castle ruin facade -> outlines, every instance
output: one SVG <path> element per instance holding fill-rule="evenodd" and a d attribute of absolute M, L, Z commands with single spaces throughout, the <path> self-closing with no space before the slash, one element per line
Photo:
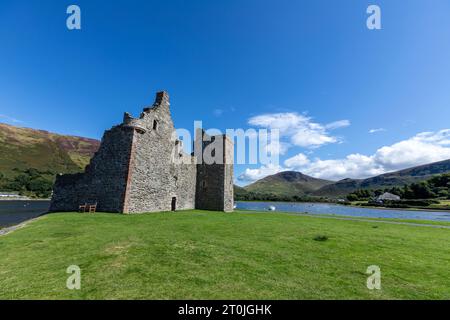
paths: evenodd
<path fill-rule="evenodd" d="M 97 203 L 97 211 L 124 213 L 128 214 L 135 213 L 199 209 L 229 212 L 233 210 L 233 168 L 234 146 L 232 141 L 224 135 L 210 137 L 202 130 L 196 132 L 194 147 L 195 152 L 187 155 L 183 150 L 183 143 L 176 136 L 170 110 L 169 95 L 165 92 L 158 92 L 153 106 L 144 109 L 139 118 L 134 118 L 125 112 L 123 122 L 104 132 L 100 147 L 83 173 L 57 176 L 53 192 L 50 211 L 77 211 L 80 205 Z M 213 155 L 220 160 L 213 163 L 204 163 L 203 152 L 214 144 Z"/>

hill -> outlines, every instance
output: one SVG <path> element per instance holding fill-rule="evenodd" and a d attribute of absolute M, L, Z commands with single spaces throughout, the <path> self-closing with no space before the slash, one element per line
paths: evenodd
<path fill-rule="evenodd" d="M 47 131 L 17 127 L 5 124 L 0 124 L 0 172 L 7 177 L 15 176 L 15 169 L 24 170 L 32 168 L 42 171 L 50 171 L 56 173 L 79 172 L 88 164 L 90 159 L 99 147 L 100 141 L 87 138 L 54 134 Z"/>
<path fill-rule="evenodd" d="M 323 187 L 332 183 L 332 181 L 324 180 L 311 177 L 295 171 L 286 171 L 270 176 L 269 176 L 243 188 L 247 192 L 261 193 L 268 194 L 273 194 L 283 196 L 302 196 L 310 194 L 314 191 L 318 190 Z"/>
<path fill-rule="evenodd" d="M 0 123 L 0 189 L 19 191 L 25 191 L 29 187 L 24 184 L 31 184 L 33 180 L 44 179 L 48 186 L 53 180 L 55 175 L 61 173 L 74 173 L 82 171 L 98 148 L 100 144 L 98 140 L 80 137 L 55 134 L 47 131 L 18 127 Z"/>
<path fill-rule="evenodd" d="M 242 187 L 235 185 L 234 186 L 234 194 L 235 198 L 239 198 L 244 195 L 247 194 L 247 191 Z"/>
<path fill-rule="evenodd" d="M 381 175 L 365 179 L 358 180 L 356 179 L 345 179 L 332 184 L 327 185 L 314 192 L 313 195 L 317 196 L 332 197 L 341 197 L 346 195 L 359 189 L 378 189 L 404 185 L 427 180 L 433 176 L 436 175 L 450 172 L 450 160 L 446 160 L 438 162 L 419 166 Z"/>

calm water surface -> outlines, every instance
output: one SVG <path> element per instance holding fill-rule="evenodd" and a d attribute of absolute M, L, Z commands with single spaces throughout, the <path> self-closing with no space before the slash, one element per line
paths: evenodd
<path fill-rule="evenodd" d="M 18 224 L 22 222 L 36 217 L 48 211 L 50 203 L 50 201 L 29 201 L 24 200 L 20 201 L 0 201 L 0 228 Z"/>
<path fill-rule="evenodd" d="M 430 211 L 389 210 L 378 209 L 374 208 L 359 208 L 340 205 L 319 203 L 292 203 L 270 202 L 236 202 L 237 209 L 241 209 L 263 211 L 268 211 L 269 206 L 273 206 L 276 208 L 275 212 L 287 212 L 317 214 L 327 214 L 344 216 L 357 217 L 384 218 L 410 219 L 419 220 L 446 221 L 450 221 L 450 212 L 438 211 L 434 212 Z"/>

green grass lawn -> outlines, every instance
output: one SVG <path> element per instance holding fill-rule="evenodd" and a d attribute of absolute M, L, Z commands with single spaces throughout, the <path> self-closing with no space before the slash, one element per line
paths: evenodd
<path fill-rule="evenodd" d="M 26 226 L 0 238 L 0 299 L 264 299 L 450 299 L 450 230 L 387 224 L 371 221 L 366 222 L 348 221 L 283 214 L 238 212 L 231 214 L 201 211 L 148 214 L 141 215 L 87 214 L 68 213 L 48 215 L 30 223 Z M 371 265 L 379 265 L 382 273 L 382 291 L 369 291 L 366 286 L 366 268 Z M 81 290 L 70 291 L 66 287 L 66 268 L 71 265 L 79 265 L 82 273 Z M 327 242 L 313 240 L 320 235 L 328 236 Z"/>

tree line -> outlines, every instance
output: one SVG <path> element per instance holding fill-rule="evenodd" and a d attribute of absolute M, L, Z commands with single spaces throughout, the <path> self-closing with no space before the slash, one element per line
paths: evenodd
<path fill-rule="evenodd" d="M 386 192 L 400 196 L 403 199 L 411 200 L 446 199 L 450 199 L 450 173 L 434 176 L 428 180 L 422 182 L 409 184 L 402 187 L 395 186 L 390 188 L 378 189 L 360 189 L 347 195 L 347 200 L 352 201 L 369 201 Z"/>
<path fill-rule="evenodd" d="M 46 198 L 50 197 L 52 191 L 55 175 L 55 173 L 48 171 L 41 171 L 35 168 L 21 169 L 16 168 L 12 170 L 17 174 L 11 178 L 6 177 L 4 174 L 0 173 L 0 190 L 12 192 L 17 192 L 22 195 L 39 198 Z"/>
<path fill-rule="evenodd" d="M 266 193 L 243 191 L 236 191 L 234 197 L 236 201 L 259 201 L 282 202 L 329 202 L 329 199 L 321 197 L 317 197 L 296 195 L 292 196 L 286 195 L 282 195 L 271 193 Z"/>

